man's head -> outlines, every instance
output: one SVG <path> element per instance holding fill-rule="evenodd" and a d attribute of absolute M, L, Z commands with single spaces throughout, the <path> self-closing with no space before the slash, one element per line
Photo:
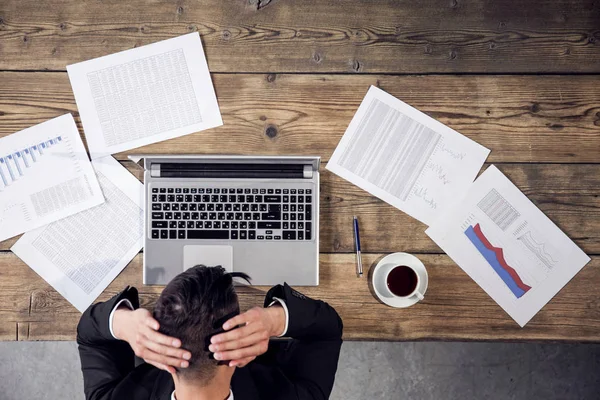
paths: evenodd
<path fill-rule="evenodd" d="M 233 313 L 239 313 L 239 307 L 238 298 L 234 288 L 232 278 L 240 277 L 248 281 L 249 277 L 243 273 L 228 273 L 221 267 L 208 267 L 200 265 L 187 270 L 174 278 L 165 288 L 161 294 L 155 306 L 153 315 L 160 325 L 160 332 L 180 339 L 182 343 L 182 348 L 190 351 L 192 355 L 188 368 L 178 370 L 178 376 L 182 379 L 204 385 L 208 383 L 214 376 L 217 370 L 217 362 L 211 358 L 207 346 L 206 338 L 216 331 L 220 326 L 215 327 L 216 322 L 224 323 L 223 317 Z"/>

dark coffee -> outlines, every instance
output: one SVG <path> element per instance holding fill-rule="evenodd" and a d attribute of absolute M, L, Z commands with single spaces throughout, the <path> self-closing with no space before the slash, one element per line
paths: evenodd
<path fill-rule="evenodd" d="M 394 295 L 404 297 L 409 295 L 416 289 L 418 282 L 418 277 L 415 271 L 410 267 L 402 265 L 393 268 L 387 277 L 387 285 L 389 289 Z"/>

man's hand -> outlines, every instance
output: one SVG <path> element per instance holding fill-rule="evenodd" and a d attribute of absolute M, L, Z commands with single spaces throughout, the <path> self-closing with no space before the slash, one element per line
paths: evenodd
<path fill-rule="evenodd" d="M 209 351 L 214 353 L 215 359 L 220 360 L 231 360 L 229 364 L 230 367 L 236 366 L 243 367 L 260 355 L 265 353 L 268 348 L 269 338 L 275 336 L 279 336 L 285 328 L 285 313 L 281 305 L 277 305 L 267 308 L 255 307 L 242 314 L 235 316 L 224 323 L 223 329 L 229 331 L 212 337 Z M 235 328 L 240 325 L 241 327 Z"/>
<path fill-rule="evenodd" d="M 173 374 L 177 371 L 172 367 L 185 368 L 189 367 L 190 352 L 179 348 L 181 345 L 181 340 L 158 333 L 159 323 L 153 318 L 148 310 L 141 308 L 134 311 L 123 307 L 115 311 L 113 319 L 113 330 L 116 338 L 127 342 L 138 357 L 142 358 L 148 363 Z"/>

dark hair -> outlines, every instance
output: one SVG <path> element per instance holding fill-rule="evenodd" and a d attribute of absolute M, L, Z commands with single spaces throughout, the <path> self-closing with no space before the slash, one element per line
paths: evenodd
<path fill-rule="evenodd" d="M 225 321 L 218 321 L 230 314 L 239 312 L 238 298 L 233 285 L 233 277 L 239 277 L 249 282 L 249 277 L 245 273 L 237 272 L 228 273 L 221 266 L 209 267 L 199 265 L 185 271 L 174 278 L 165 288 L 156 303 L 153 315 L 160 325 L 160 332 L 181 340 L 183 348 L 190 351 L 192 356 L 188 368 L 177 369 L 179 376 L 187 380 L 191 380 L 203 385 L 208 383 L 215 375 L 217 366 L 217 361 L 211 358 L 207 346 L 206 338 L 216 332 Z M 215 322 L 220 322 L 220 326 L 215 326 Z"/>

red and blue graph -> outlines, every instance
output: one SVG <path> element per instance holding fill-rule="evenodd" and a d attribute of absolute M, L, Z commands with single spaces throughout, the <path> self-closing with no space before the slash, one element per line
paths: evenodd
<path fill-rule="evenodd" d="M 521 297 L 532 288 L 525 284 L 520 277 L 515 269 L 509 266 L 504 257 L 503 253 L 503 249 L 493 246 L 483 233 L 479 224 L 473 226 L 469 226 L 464 233 L 480 253 L 517 298 Z"/>

